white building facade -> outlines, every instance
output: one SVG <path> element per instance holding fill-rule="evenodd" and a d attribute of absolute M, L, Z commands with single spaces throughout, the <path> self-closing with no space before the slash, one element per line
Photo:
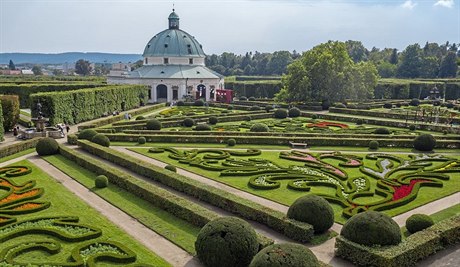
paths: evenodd
<path fill-rule="evenodd" d="M 133 71 L 123 72 L 111 72 L 106 80 L 110 84 L 141 84 L 150 86 L 149 98 L 149 102 L 169 102 L 184 99 L 202 99 L 206 101 L 215 101 L 217 95 L 215 90 L 224 88 L 224 77 L 221 75 L 209 69 L 205 65 L 205 55 L 201 44 L 192 36 L 186 32 L 179 29 L 179 17 L 174 11 L 168 16 L 169 28 L 157 34 L 149 41 L 144 50 L 143 57 L 143 66 Z"/>

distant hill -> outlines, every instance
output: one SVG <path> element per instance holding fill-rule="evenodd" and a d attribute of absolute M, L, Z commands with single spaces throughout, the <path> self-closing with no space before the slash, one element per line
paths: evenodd
<path fill-rule="evenodd" d="M 22 64 L 26 63 L 35 64 L 55 64 L 72 63 L 77 61 L 80 59 L 84 59 L 89 61 L 92 63 L 114 63 L 121 62 L 125 63 L 132 62 L 132 63 L 143 58 L 140 54 L 120 54 L 108 53 L 90 52 L 86 53 L 80 52 L 68 52 L 64 53 L 53 54 L 37 53 L 0 53 L 0 64 L 8 64 L 11 59 L 16 64 Z"/>

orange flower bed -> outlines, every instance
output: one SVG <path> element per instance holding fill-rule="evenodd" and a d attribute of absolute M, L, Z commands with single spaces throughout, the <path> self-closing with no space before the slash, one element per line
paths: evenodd
<path fill-rule="evenodd" d="M 37 195 L 40 192 L 39 189 L 34 189 L 29 191 L 28 191 L 21 194 L 13 193 L 6 197 L 2 199 L 0 199 L 0 204 L 2 204 L 13 201 L 15 200 L 24 198 Z"/>
<path fill-rule="evenodd" d="M 15 186 L 8 181 L 3 179 L 0 179 L 0 186 L 4 186 L 13 188 L 14 190 L 18 190 L 22 187 Z"/>
<path fill-rule="evenodd" d="M 13 210 L 23 210 L 32 209 L 42 206 L 41 204 L 33 203 L 28 203 L 24 204 L 20 206 L 14 208 Z"/>
<path fill-rule="evenodd" d="M 348 125 L 340 123 L 336 123 L 330 122 L 321 121 L 313 124 L 308 124 L 307 127 L 310 128 L 314 127 L 323 128 L 334 127 L 338 127 L 344 129 L 348 128 Z"/>

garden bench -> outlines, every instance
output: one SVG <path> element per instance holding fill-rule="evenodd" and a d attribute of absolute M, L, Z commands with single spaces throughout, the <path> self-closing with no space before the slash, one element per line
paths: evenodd
<path fill-rule="evenodd" d="M 297 148 L 295 147 L 303 148 L 307 148 L 308 144 L 307 146 L 307 143 L 298 143 L 290 141 L 291 142 L 289 142 L 292 148 Z"/>

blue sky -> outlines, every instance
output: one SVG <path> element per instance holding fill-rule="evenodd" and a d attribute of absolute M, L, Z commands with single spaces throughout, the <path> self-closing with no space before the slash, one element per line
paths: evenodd
<path fill-rule="evenodd" d="M 423 45 L 426 41 L 442 43 L 446 41 L 460 43 L 460 8 L 458 0 L 388 0 L 384 1 L 332 0 L 236 0 L 218 1 L 204 0 L 200 1 L 110 0 L 0 0 L 0 52 L 33 52 L 54 53 L 74 51 L 89 52 L 142 53 L 145 45 L 151 37 L 167 27 L 167 19 L 174 1 L 176 10 L 180 17 L 181 28 L 195 36 L 203 46 L 206 54 L 228 52 L 242 53 L 249 51 L 271 52 L 276 50 L 305 51 L 320 43 L 330 40 L 360 40 L 369 49 L 375 46 L 381 48 L 388 47 L 402 49 L 409 45 L 417 42 Z"/>

